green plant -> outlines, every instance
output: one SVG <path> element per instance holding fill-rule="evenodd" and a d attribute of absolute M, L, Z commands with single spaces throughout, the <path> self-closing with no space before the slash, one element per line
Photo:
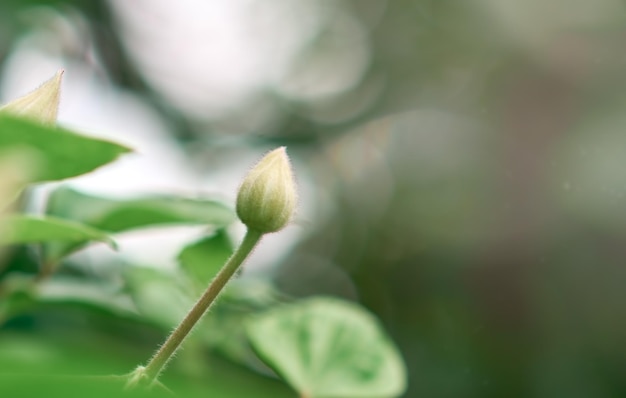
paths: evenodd
<path fill-rule="evenodd" d="M 148 362 L 126 375 L 113 376 L 53 377 L 51 383 L 61 391 L 80 388 L 92 393 L 97 384 L 120 390 L 124 386 L 134 394 L 171 394 L 161 381 L 163 371 L 183 343 L 189 348 L 183 352 L 189 373 L 210 374 L 201 355 L 208 348 L 254 372 L 277 373 L 302 397 L 393 397 L 402 394 L 406 386 L 404 365 L 399 354 L 375 319 L 358 305 L 326 297 L 291 302 L 263 281 L 236 281 L 228 283 L 265 234 L 278 232 L 289 223 L 296 208 L 296 186 L 284 146 L 270 152 L 251 170 L 239 189 L 235 211 L 221 202 L 211 199 L 194 199 L 163 195 L 121 200 L 96 197 L 60 185 L 48 197 L 44 214 L 29 214 L 19 208 L 26 187 L 42 182 L 62 180 L 87 173 L 132 150 L 118 144 L 86 137 L 55 126 L 62 71 L 34 92 L 5 106 L 0 112 L 0 175 L 5 176 L 1 185 L 0 239 L 10 260 L 5 269 L 0 268 L 0 334 L 8 333 L 2 325 L 37 310 L 57 310 L 60 302 L 78 304 L 82 310 L 107 312 L 107 323 L 114 320 L 136 328 L 147 322 L 162 330 L 178 325 Z M 118 275 L 126 284 L 123 294 L 133 302 L 131 308 L 115 300 L 102 289 L 103 278 L 74 269 L 82 278 L 69 277 L 68 255 L 94 242 L 103 242 L 116 249 L 115 234 L 135 229 L 176 224 L 193 224 L 207 227 L 206 236 L 184 248 L 179 257 L 181 268 L 176 275 L 131 264 Z M 249 396 L 235 385 L 222 389 L 218 376 L 202 387 L 220 396 Z M 247 233 L 235 251 L 225 229 L 238 219 L 246 225 Z M 175 377 L 171 384 L 186 395 L 194 393 Z M 284 392 L 275 393 L 270 390 L 267 396 L 290 396 Z M 5 369 L 4 360 L 0 354 L 0 372 Z M 261 390 L 251 389 L 256 396 L 265 396 Z M 213 305 L 218 296 L 223 297 L 218 306 Z M 33 246 L 39 249 L 34 253 L 26 253 Z M 202 319 L 209 309 L 213 309 L 207 319 Z M 23 381 L 17 388 L 28 388 Z M 201 297 L 191 306 L 196 295 Z"/>

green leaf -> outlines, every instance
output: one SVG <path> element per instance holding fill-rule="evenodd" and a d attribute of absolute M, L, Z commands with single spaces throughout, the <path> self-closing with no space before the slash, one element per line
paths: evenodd
<path fill-rule="evenodd" d="M 175 274 L 152 268 L 131 265 L 126 268 L 123 277 L 128 291 L 134 303 L 142 316 L 160 326 L 165 330 L 169 330 L 181 320 L 193 304 L 189 289 L 179 277 Z"/>
<path fill-rule="evenodd" d="M 79 135 L 65 129 L 46 126 L 27 120 L 4 114 L 0 114 L 0 151 L 5 152 L 27 150 L 31 150 L 35 152 L 37 163 L 33 171 L 34 175 L 29 176 L 31 182 L 49 181 L 65 179 L 87 173 L 114 160 L 119 156 L 130 151 L 128 148 L 106 141 Z"/>
<path fill-rule="evenodd" d="M 209 225 L 217 227 L 223 227 L 233 222 L 236 218 L 234 211 L 221 203 L 213 200 L 189 199 L 171 196 L 146 196 L 134 199 L 118 200 L 88 195 L 66 187 L 59 187 L 49 195 L 46 213 L 58 217 L 72 220 L 89 225 L 97 229 L 112 232 L 122 232 L 138 228 L 165 225 L 183 224 L 192 225 Z M 80 243 L 68 243 L 61 245 L 57 244 L 46 249 L 57 257 L 68 254 L 79 247 Z"/>
<path fill-rule="evenodd" d="M 178 260 L 181 267 L 185 272 L 189 276 L 197 283 L 199 287 L 206 287 L 219 271 L 231 255 L 233 251 L 232 245 L 229 238 L 224 230 L 218 230 L 214 235 L 204 238 L 185 247 L 178 255 Z"/>
<path fill-rule="evenodd" d="M 233 210 L 214 200 L 190 199 L 171 196 L 160 196 L 156 195 L 124 200 L 116 200 L 88 195 L 66 187 L 60 187 L 49 196 L 47 213 L 63 218 L 75 220 L 92 226 L 99 229 L 114 232 L 120 232 L 143 227 L 167 224 L 178 224 L 207 225 L 222 227 L 232 223 L 236 218 Z"/>
<path fill-rule="evenodd" d="M 253 346 L 261 358 L 283 376 L 286 381 L 303 396 L 314 398 L 329 397 L 338 398 L 343 397 L 368 398 L 397 397 L 406 390 L 406 369 L 399 353 L 375 318 L 358 305 L 332 298 L 314 298 L 274 309 L 255 318 L 249 323 L 247 332 Z"/>
<path fill-rule="evenodd" d="M 35 286 L 31 276 L 19 273 L 13 273 L 3 280 L 3 289 L 0 301 L 0 321 L 31 312 L 34 308 L 49 309 L 58 307 L 59 311 L 70 312 L 70 308 L 81 308 L 94 314 L 106 314 L 109 318 L 117 317 L 141 321 L 140 317 L 136 314 L 136 310 L 126 297 L 117 293 L 118 287 L 114 283 L 107 281 L 73 277 L 59 275 Z"/>
<path fill-rule="evenodd" d="M 114 241 L 104 232 L 83 224 L 53 217 L 43 217 L 19 214 L 6 217 L 3 221 L 0 236 L 0 244 L 19 244 L 49 242 L 78 242 L 99 241 L 107 243 L 112 247 L 116 247 Z"/>

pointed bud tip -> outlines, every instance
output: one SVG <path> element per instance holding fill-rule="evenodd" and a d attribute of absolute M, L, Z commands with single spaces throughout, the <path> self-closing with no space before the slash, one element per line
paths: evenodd
<path fill-rule="evenodd" d="M 54 76 L 45 82 L 38 88 L 22 97 L 12 101 L 0 108 L 0 112 L 6 112 L 11 114 L 28 118 L 39 122 L 43 124 L 52 125 L 56 123 L 57 116 L 60 100 L 60 90 L 64 69 L 59 69 Z"/>
<path fill-rule="evenodd" d="M 291 219 L 295 210 L 297 202 L 297 190 L 289 158 L 286 153 L 286 147 L 283 146 L 269 152 L 250 170 L 240 187 L 237 198 L 237 213 L 242 222 L 251 229 L 264 233 L 275 232 L 285 227 Z"/>

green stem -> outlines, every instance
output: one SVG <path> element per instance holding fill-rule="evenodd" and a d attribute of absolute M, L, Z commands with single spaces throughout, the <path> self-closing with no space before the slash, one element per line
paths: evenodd
<path fill-rule="evenodd" d="M 155 381 L 186 337 L 213 303 L 226 284 L 249 255 L 260 240 L 263 233 L 248 229 L 242 243 L 225 264 L 200 298 L 181 322 L 158 350 L 143 370 L 143 380 L 151 384 Z"/>

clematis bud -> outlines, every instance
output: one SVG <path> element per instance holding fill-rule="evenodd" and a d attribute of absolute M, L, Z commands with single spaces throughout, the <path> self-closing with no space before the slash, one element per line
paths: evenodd
<path fill-rule="evenodd" d="M 239 218 L 249 229 L 264 233 L 275 232 L 285 227 L 290 220 L 295 210 L 297 199 L 296 185 L 289 160 L 284 146 L 270 152 L 262 158 L 254 168 L 250 170 L 240 187 L 237 197 L 236 210 Z"/>
<path fill-rule="evenodd" d="M 53 77 L 44 83 L 38 88 L 30 93 L 7 104 L 0 108 L 0 112 L 6 112 L 18 116 L 22 116 L 47 125 L 54 125 L 56 122 L 60 99 L 60 89 L 62 77 L 64 70 L 59 70 Z"/>

